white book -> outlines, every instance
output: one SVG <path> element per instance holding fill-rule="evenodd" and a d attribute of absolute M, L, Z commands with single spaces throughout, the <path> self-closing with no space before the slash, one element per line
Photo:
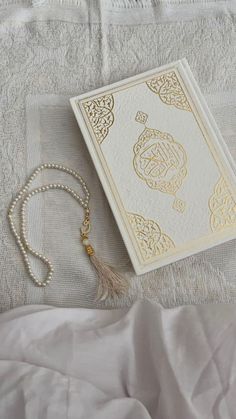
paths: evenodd
<path fill-rule="evenodd" d="M 234 163 L 213 118 L 185 59 L 178 61 L 81 95 L 71 99 L 71 104 L 117 223 L 136 273 L 141 274 L 178 260 L 236 237 L 236 178 L 234 172 Z"/>

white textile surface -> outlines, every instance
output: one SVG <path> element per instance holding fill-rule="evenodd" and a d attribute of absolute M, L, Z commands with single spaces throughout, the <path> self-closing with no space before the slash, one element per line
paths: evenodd
<path fill-rule="evenodd" d="M 214 114 L 232 154 L 236 158 L 235 134 L 236 130 L 235 114 L 236 108 L 236 1 L 120 0 L 89 1 L 81 0 L 1 0 L 0 5 L 0 151 L 0 312 L 23 304 L 51 304 L 59 306 L 100 307 L 124 307 L 141 298 L 158 302 L 167 307 L 184 304 L 210 302 L 236 302 L 236 244 L 235 240 L 140 277 L 135 276 L 129 262 L 127 254 L 68 102 L 67 98 L 178 59 L 185 56 Z M 33 286 L 24 268 L 21 256 L 10 233 L 6 217 L 7 208 L 12 198 L 25 181 L 26 177 L 37 164 L 51 160 L 63 163 L 79 171 L 88 184 L 91 191 L 92 220 L 93 224 L 92 239 L 102 258 L 120 268 L 130 279 L 130 292 L 122 299 L 99 304 L 94 302 L 96 287 L 96 275 L 85 256 L 79 242 L 78 236 L 82 213 L 76 204 L 60 193 L 51 192 L 31 205 L 29 219 L 31 241 L 51 258 L 55 265 L 55 276 L 50 286 L 42 290 Z M 49 179 L 46 174 L 42 180 Z"/>
<path fill-rule="evenodd" d="M 104 310 L 54 308 L 49 306 L 30 306 L 17 308 L 2 314 L 0 318 L 0 417 L 4 419 L 88 419 L 235 419 L 236 368 L 235 347 L 236 326 L 235 305 L 228 304 L 188 306 L 171 309 L 163 309 L 160 305 L 147 302 L 136 302 L 130 309 Z"/>

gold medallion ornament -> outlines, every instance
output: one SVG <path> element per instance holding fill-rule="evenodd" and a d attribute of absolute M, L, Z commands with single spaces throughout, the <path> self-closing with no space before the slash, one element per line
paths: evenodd
<path fill-rule="evenodd" d="M 128 218 L 130 223 L 136 239 L 144 261 L 146 261 L 152 258 L 160 255 L 175 247 L 174 243 L 168 235 L 164 234 L 161 230 L 160 226 L 154 220 L 146 219 L 140 215 L 132 213 L 128 213 Z"/>
<path fill-rule="evenodd" d="M 214 189 L 214 193 L 212 195 L 209 200 L 209 206 L 211 213 L 210 219 L 210 223 L 212 231 L 220 231 L 229 226 L 236 225 L 236 203 L 228 185 L 225 179 L 222 176 L 217 183 Z"/>
<path fill-rule="evenodd" d="M 169 194 L 175 197 L 172 208 L 182 213 L 185 209 L 185 202 L 175 196 L 182 183 L 187 173 L 187 158 L 186 153 L 182 145 L 176 141 L 174 139 L 170 134 L 158 130 L 145 127 L 144 131 L 142 132 L 133 148 L 134 154 L 133 165 L 136 173 L 150 188 L 159 190 L 161 192 Z M 136 121 L 143 123 L 147 121 L 147 115 L 140 111 L 136 115 Z"/>
<path fill-rule="evenodd" d="M 114 106 L 114 99 L 112 94 L 108 94 L 86 102 L 83 105 L 87 115 L 98 143 L 101 144 L 108 134 L 109 133 L 109 129 L 112 125 L 114 121 L 114 115 L 112 111 Z"/>
<path fill-rule="evenodd" d="M 160 76 L 153 78 L 146 82 L 147 85 L 150 90 L 159 96 L 162 102 L 168 105 L 172 105 L 179 109 L 187 111 L 192 111 L 189 103 L 180 83 L 176 74 L 173 70 L 172 72 L 164 74 Z"/>

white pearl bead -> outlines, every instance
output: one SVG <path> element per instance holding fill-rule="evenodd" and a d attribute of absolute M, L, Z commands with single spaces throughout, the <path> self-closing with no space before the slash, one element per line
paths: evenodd
<path fill-rule="evenodd" d="M 87 246 L 88 244 L 89 246 L 89 240 L 87 239 L 83 239 L 82 241 L 83 245 Z"/>

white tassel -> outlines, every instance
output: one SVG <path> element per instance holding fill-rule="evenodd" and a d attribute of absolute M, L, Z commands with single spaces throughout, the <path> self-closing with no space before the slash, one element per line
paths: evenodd
<path fill-rule="evenodd" d="M 125 294 L 128 289 L 128 283 L 126 279 L 122 277 L 111 267 L 99 259 L 95 256 L 93 247 L 91 246 L 87 237 L 84 233 L 82 237 L 82 242 L 91 261 L 97 271 L 99 279 L 99 283 L 97 292 L 97 296 L 96 300 L 104 301 L 108 297 L 114 298 L 115 297 L 119 297 L 124 294 Z"/>
<path fill-rule="evenodd" d="M 122 277 L 111 267 L 96 257 L 94 253 L 90 257 L 90 259 L 97 271 L 99 278 L 99 284 L 97 292 L 97 300 L 103 301 L 109 297 L 113 298 L 115 297 L 119 297 L 125 294 L 128 288 L 128 284 L 125 278 Z"/>

